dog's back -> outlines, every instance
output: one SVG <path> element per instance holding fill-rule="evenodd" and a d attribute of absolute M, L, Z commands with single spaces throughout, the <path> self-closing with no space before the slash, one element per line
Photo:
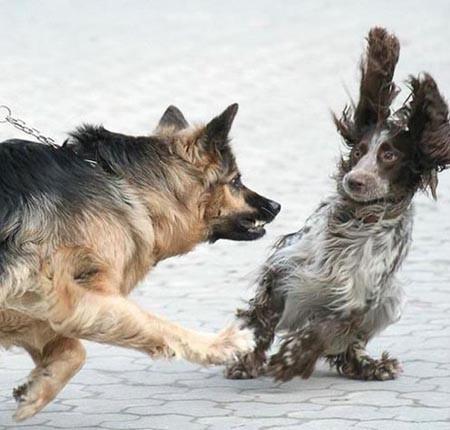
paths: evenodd
<path fill-rule="evenodd" d="M 84 160 L 67 147 L 53 147 L 23 140 L 9 140 L 0 144 L 0 158 L 2 167 L 0 171 L 0 283 L 2 287 L 0 291 L 0 304 L 9 296 L 20 296 L 33 285 L 32 278 L 37 276 L 44 258 L 59 246 L 84 246 L 101 248 L 100 242 L 108 239 L 100 234 L 120 225 L 119 232 L 128 228 L 130 217 L 130 197 L 120 182 L 110 177 L 101 169 Z M 87 226 L 94 220 L 97 231 L 88 231 Z"/>

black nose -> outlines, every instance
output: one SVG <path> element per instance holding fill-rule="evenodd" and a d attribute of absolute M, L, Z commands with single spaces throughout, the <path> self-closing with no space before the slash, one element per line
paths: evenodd
<path fill-rule="evenodd" d="M 356 178 L 348 178 L 347 180 L 347 184 L 350 190 L 353 191 L 357 192 L 362 190 L 363 189 L 365 185 L 364 181 L 361 180 Z"/>
<path fill-rule="evenodd" d="M 271 211 L 275 217 L 278 213 L 279 213 L 281 209 L 281 205 L 278 203 L 274 201 L 270 200 L 268 203 L 269 206 Z"/>

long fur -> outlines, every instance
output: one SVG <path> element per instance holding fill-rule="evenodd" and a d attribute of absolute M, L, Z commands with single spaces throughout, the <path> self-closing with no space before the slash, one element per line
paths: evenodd
<path fill-rule="evenodd" d="M 254 350 L 228 365 L 225 375 L 230 378 L 252 378 L 266 372 L 279 380 L 288 380 L 295 376 L 309 378 L 319 357 L 325 358 L 345 376 L 362 379 L 394 379 L 401 370 L 399 362 L 385 353 L 378 359 L 371 358 L 365 350 L 367 342 L 386 327 L 399 319 L 403 305 L 403 289 L 396 279 L 396 274 L 410 248 L 413 219 L 413 197 L 418 190 L 430 188 L 434 196 L 437 183 L 437 172 L 450 164 L 450 129 L 447 104 L 439 92 L 433 79 L 428 75 L 411 80 L 412 95 L 403 108 L 391 115 L 390 106 L 397 92 L 393 79 L 394 71 L 399 55 L 399 42 L 395 36 L 380 28 L 369 31 L 367 52 L 362 61 L 359 100 L 356 107 L 344 109 L 341 118 L 334 117 L 335 124 L 350 151 L 341 159 L 336 176 L 336 193 L 321 203 L 300 231 L 286 235 L 277 242 L 271 255 L 263 266 L 255 295 L 247 309 L 237 311 L 242 327 L 251 328 L 258 336 Z M 266 354 L 276 334 L 281 336 L 280 349 L 268 359 Z"/>

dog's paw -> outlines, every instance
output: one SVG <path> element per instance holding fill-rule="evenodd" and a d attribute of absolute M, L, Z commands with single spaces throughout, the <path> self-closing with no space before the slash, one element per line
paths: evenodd
<path fill-rule="evenodd" d="M 208 348 L 208 359 L 211 364 L 224 364 L 238 358 L 254 349 L 255 344 L 253 331 L 246 329 L 240 329 L 237 325 L 233 324 L 220 331 L 217 335 L 215 335 Z"/>
<path fill-rule="evenodd" d="M 335 365 L 340 374 L 351 379 L 355 379 L 377 381 L 383 381 L 395 379 L 401 374 L 402 368 L 398 360 L 394 358 L 390 358 L 387 352 L 384 351 L 380 359 L 375 359 L 365 354 L 354 357 L 350 360 L 342 359 L 336 361 L 331 365 Z"/>
<path fill-rule="evenodd" d="M 252 379 L 256 378 L 261 375 L 265 372 L 265 353 L 263 358 L 258 357 L 256 353 L 252 352 L 237 358 L 231 362 L 227 363 L 227 366 L 224 372 L 224 376 L 228 379 Z"/>
<path fill-rule="evenodd" d="M 13 397 L 17 403 L 19 403 L 24 400 L 28 389 L 30 384 L 30 382 L 27 382 L 18 386 L 13 389 Z"/>
<path fill-rule="evenodd" d="M 236 325 L 230 325 L 216 334 L 201 334 L 188 345 L 191 352 L 190 359 L 204 365 L 220 365 L 235 360 L 240 356 L 251 351 L 255 346 L 253 332 L 247 329 L 241 329 Z"/>
<path fill-rule="evenodd" d="M 169 346 L 174 351 L 176 356 L 203 365 L 218 365 L 227 363 L 235 359 L 241 355 L 251 351 L 255 345 L 253 333 L 247 329 L 241 329 L 236 325 L 232 325 L 227 327 L 218 333 L 210 333 L 190 332 L 188 336 L 179 339 L 175 342 L 171 342 Z"/>
<path fill-rule="evenodd" d="M 24 420 L 33 416 L 46 406 L 51 399 L 46 396 L 46 391 L 42 384 L 30 380 L 30 381 L 17 387 L 13 391 L 13 396 L 17 403 L 17 408 L 13 415 L 14 420 L 18 422 Z"/>
<path fill-rule="evenodd" d="M 373 380 L 378 380 L 382 381 L 395 379 L 401 374 L 403 370 L 401 365 L 398 360 L 394 358 L 390 358 L 388 353 L 386 351 L 382 353 L 381 358 L 373 361 L 370 365 L 371 375 Z"/>

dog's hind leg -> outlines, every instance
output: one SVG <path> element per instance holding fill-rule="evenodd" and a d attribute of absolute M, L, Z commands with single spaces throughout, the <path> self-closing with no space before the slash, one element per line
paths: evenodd
<path fill-rule="evenodd" d="M 402 371 L 400 363 L 396 358 L 390 357 L 387 352 L 383 352 L 380 358 L 377 359 L 370 357 L 366 350 L 366 346 L 369 340 L 375 335 L 400 318 L 404 301 L 403 292 L 401 285 L 395 284 L 391 286 L 389 295 L 381 298 L 377 306 L 367 312 L 361 325 L 353 337 L 340 354 L 333 354 L 327 358 L 330 365 L 335 367 L 340 374 L 349 378 L 367 380 L 384 380 L 395 379 Z"/>
<path fill-rule="evenodd" d="M 34 362 L 36 367 L 29 375 L 26 383 L 14 389 L 13 394 L 18 403 L 17 409 L 14 415 L 15 419 L 19 421 L 33 416 L 51 401 L 83 364 L 85 355 L 83 346 L 77 339 L 68 339 L 57 335 L 47 322 L 33 318 L 28 315 L 9 309 L 0 310 L 0 345 L 6 348 L 17 346 L 25 349 L 30 355 Z"/>
<path fill-rule="evenodd" d="M 140 350 L 154 357 L 170 357 L 177 356 L 204 365 L 224 363 L 237 354 L 248 352 L 254 344 L 251 332 L 247 330 L 241 330 L 236 326 L 228 327 L 217 334 L 203 333 L 187 329 L 160 317 L 146 312 L 129 300 L 120 295 L 111 284 L 108 290 L 108 283 L 113 281 L 112 271 L 97 261 L 97 257 L 84 248 L 74 248 L 59 250 L 44 271 L 41 287 L 46 290 L 43 295 L 48 305 L 48 321 L 56 332 L 65 336 L 86 339 Z M 90 276 L 78 278 L 73 276 L 74 270 L 81 260 Z"/>
<path fill-rule="evenodd" d="M 85 360 L 85 352 L 84 348 L 79 340 L 57 336 L 44 346 L 42 350 L 26 347 L 36 364 L 35 368 L 30 374 L 26 383 L 14 389 L 13 395 L 18 404 L 14 417 L 16 421 L 21 421 L 34 415 L 45 407 L 61 390 L 83 365 Z"/>
<path fill-rule="evenodd" d="M 250 300 L 248 309 L 244 310 L 238 309 L 237 316 L 241 322 L 242 327 L 250 328 L 254 331 L 255 337 L 255 348 L 250 352 L 244 355 L 236 357 L 232 362 L 230 362 L 225 370 L 225 376 L 230 379 L 250 379 L 255 378 L 264 373 L 265 365 L 267 357 L 266 352 L 270 347 L 273 341 L 275 333 L 275 329 L 281 314 L 281 304 L 274 297 L 270 284 L 267 279 L 263 279 L 254 299 Z"/>

